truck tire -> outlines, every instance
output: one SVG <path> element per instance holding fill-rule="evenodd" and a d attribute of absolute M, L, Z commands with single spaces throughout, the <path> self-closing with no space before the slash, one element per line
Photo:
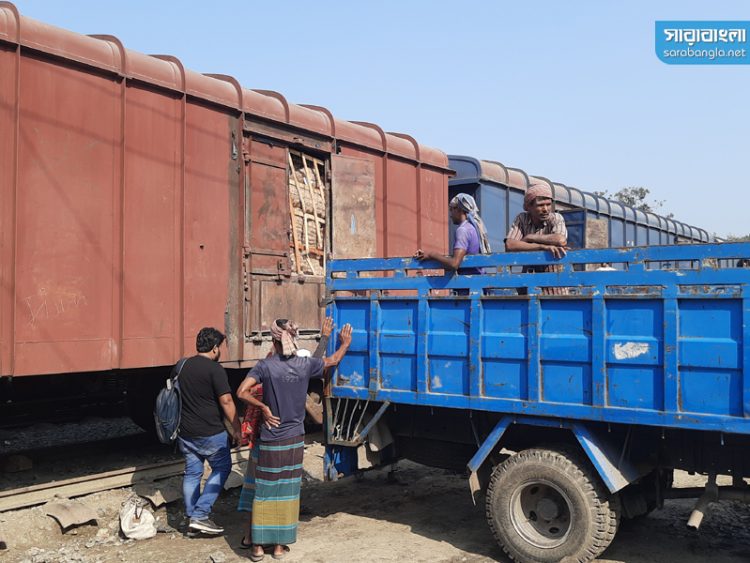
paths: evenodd
<path fill-rule="evenodd" d="M 609 546 L 617 530 L 619 522 L 619 503 L 616 496 L 611 496 L 587 461 L 571 450 L 561 449 L 531 449 L 520 452 L 494 468 L 487 494 L 486 506 L 487 518 L 494 537 L 508 556 L 519 563 L 586 562 L 593 560 Z"/>

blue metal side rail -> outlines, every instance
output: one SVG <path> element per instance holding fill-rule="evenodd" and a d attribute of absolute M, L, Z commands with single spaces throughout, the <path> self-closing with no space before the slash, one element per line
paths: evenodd
<path fill-rule="evenodd" d="M 750 244 L 740 243 L 575 251 L 559 261 L 551 261 L 545 252 L 468 256 L 463 265 L 485 268 L 485 275 L 443 274 L 436 263 L 419 263 L 410 259 L 339 260 L 329 264 L 327 281 L 336 327 L 350 322 L 354 329 L 352 346 L 335 377 L 332 394 L 336 397 L 570 419 L 750 433 L 750 379 L 743 370 L 750 362 L 750 269 L 733 267 L 738 259 L 750 256 Z M 518 273 L 521 265 L 558 265 L 559 272 Z M 615 270 L 597 270 L 603 263 Z M 525 288 L 527 295 L 518 295 L 517 288 Z"/>

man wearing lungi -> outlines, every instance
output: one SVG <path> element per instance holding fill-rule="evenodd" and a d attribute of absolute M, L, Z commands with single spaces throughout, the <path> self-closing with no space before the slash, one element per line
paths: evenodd
<path fill-rule="evenodd" d="M 255 473 L 259 455 L 259 446 L 261 429 L 263 425 L 263 416 L 261 410 L 253 404 L 248 404 L 242 422 L 242 444 L 250 447 L 250 454 L 246 468 L 243 484 L 238 503 L 238 511 L 247 513 L 248 517 L 243 528 L 244 533 L 239 545 L 241 549 L 252 549 L 252 512 L 255 493 Z M 319 343 L 312 355 L 316 358 L 323 358 L 327 351 L 329 339 L 333 329 L 333 321 L 332 317 L 326 317 L 321 327 Z M 317 382 L 311 382 L 308 392 L 306 409 L 309 416 L 313 410 L 317 414 L 317 406 L 310 395 L 311 391 L 323 396 L 322 381 Z M 262 405 L 263 398 L 261 384 L 257 384 L 250 392 Z M 296 355 L 303 356 L 309 355 L 309 351 L 305 349 L 299 349 Z M 275 348 L 269 352 L 268 358 L 276 353 Z M 318 390 L 314 383 L 320 383 L 322 387 Z M 312 415 L 311 419 L 316 420 Z"/>
<path fill-rule="evenodd" d="M 297 326 L 291 320 L 277 319 L 270 325 L 275 354 L 259 362 L 251 371 L 238 389 L 238 397 L 261 410 L 264 421 L 260 434 L 259 457 L 255 472 L 255 495 L 252 508 L 252 536 L 251 561 L 261 561 L 264 556 L 264 546 L 273 546 L 272 557 L 279 560 L 285 555 L 288 545 L 296 542 L 299 513 L 301 479 L 303 470 L 305 405 L 309 380 L 323 377 L 324 370 L 338 365 L 346 353 L 351 342 L 352 327 L 346 323 L 339 333 L 340 346 L 331 357 L 321 358 L 297 356 Z M 263 403 L 255 397 L 254 387 L 263 385 Z"/>

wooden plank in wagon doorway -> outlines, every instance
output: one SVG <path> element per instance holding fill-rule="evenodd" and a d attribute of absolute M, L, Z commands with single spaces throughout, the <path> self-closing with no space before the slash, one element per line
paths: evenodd
<path fill-rule="evenodd" d="M 331 159 L 332 175 L 332 215 L 331 219 L 332 233 L 332 254 L 335 259 L 376 257 L 375 167 L 375 163 L 371 160 L 347 156 L 333 155 Z"/>

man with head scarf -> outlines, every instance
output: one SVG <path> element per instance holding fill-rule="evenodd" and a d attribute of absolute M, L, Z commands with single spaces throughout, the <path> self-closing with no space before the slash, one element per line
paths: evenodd
<path fill-rule="evenodd" d="M 534 251 L 545 250 L 551 252 L 554 258 L 562 258 L 567 252 L 567 230 L 563 217 L 558 213 L 554 212 L 552 192 L 549 186 L 544 184 L 534 184 L 527 189 L 524 199 L 524 206 L 525 212 L 520 213 L 515 219 L 505 239 L 505 245 L 506 251 Z M 545 266 L 523 266 L 523 272 L 556 272 L 561 270 L 562 265 L 555 265 Z M 568 295 L 567 289 L 556 287 L 543 287 L 542 294 L 550 295 Z M 523 296 L 529 291 L 525 288 L 517 288 L 518 293 Z"/>
<path fill-rule="evenodd" d="M 524 211 L 516 217 L 505 239 L 506 252 L 547 250 L 556 258 L 561 258 L 566 255 L 567 245 L 567 231 L 563 217 L 554 211 L 552 193 L 550 187 L 544 184 L 534 184 L 527 189 L 524 199 Z"/>
<path fill-rule="evenodd" d="M 270 326 L 275 353 L 260 362 L 250 371 L 236 393 L 243 401 L 260 409 L 264 422 L 261 429 L 258 460 L 255 470 L 255 494 L 252 507 L 252 544 L 250 559 L 259 562 L 264 556 L 264 545 L 271 546 L 273 559 L 281 559 L 288 549 L 287 545 L 296 542 L 304 445 L 304 423 L 307 392 L 310 379 L 323 377 L 324 370 L 338 365 L 346 353 L 351 342 L 352 328 L 348 323 L 339 332 L 340 346 L 331 357 L 320 358 L 297 355 L 297 326 L 292 320 L 276 319 Z M 254 388 L 258 385 L 263 385 L 263 402 L 255 396 Z"/>
<path fill-rule="evenodd" d="M 252 535 L 252 514 L 256 485 L 255 474 L 259 456 L 259 445 L 263 416 L 261 410 L 253 404 L 248 404 L 242 422 L 242 444 L 249 446 L 250 454 L 246 466 L 243 484 L 238 502 L 237 511 L 247 513 L 247 518 L 243 527 L 244 534 L 239 544 L 240 549 L 249 549 L 253 548 Z M 310 382 L 306 399 L 306 406 L 307 416 L 304 423 L 312 422 L 319 425 L 323 423 L 323 406 L 322 399 L 324 392 L 322 379 Z M 299 348 L 295 354 L 299 356 L 321 358 L 325 356 L 328 346 L 328 342 L 333 329 L 333 317 L 326 317 L 320 329 L 320 337 L 317 348 L 312 354 L 304 348 Z M 251 394 L 261 405 L 263 400 L 262 384 L 257 384 L 252 389 Z M 275 348 L 269 352 L 268 357 L 274 356 Z"/>
<path fill-rule="evenodd" d="M 437 253 L 423 252 L 420 248 L 413 257 L 419 260 L 435 260 L 448 269 L 457 270 L 459 274 L 482 274 L 483 270 L 479 268 L 459 268 L 466 255 L 477 254 L 489 254 L 491 251 L 488 236 L 474 199 L 468 194 L 460 193 L 449 202 L 449 209 L 452 222 L 458 226 L 455 235 L 453 254 L 447 257 Z"/>

